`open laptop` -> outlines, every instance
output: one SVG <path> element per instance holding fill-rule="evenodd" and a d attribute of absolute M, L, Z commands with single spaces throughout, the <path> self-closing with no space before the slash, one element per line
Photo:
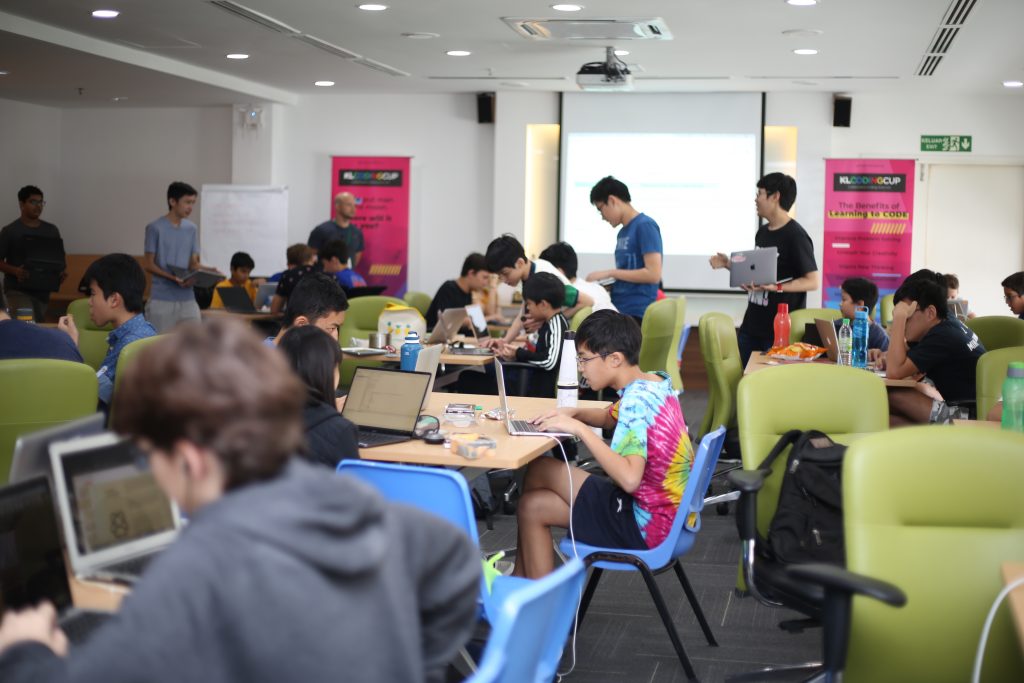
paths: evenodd
<path fill-rule="evenodd" d="M 509 406 L 505 385 L 502 361 L 496 358 L 494 363 L 501 410 L 507 431 L 512 436 L 574 437 L 572 434 L 565 433 L 540 431 L 537 426 L 526 420 L 515 419 L 511 418 L 512 412 Z"/>
<path fill-rule="evenodd" d="M 947 301 L 948 316 L 955 318 L 962 322 L 966 322 L 970 313 L 968 300 L 959 298 L 957 299 L 951 299 Z"/>
<path fill-rule="evenodd" d="M 259 286 L 255 300 L 257 307 L 269 306 L 273 296 L 276 292 L 279 283 L 275 282 L 267 282 Z"/>
<path fill-rule="evenodd" d="M 839 357 L 838 340 L 833 320 L 815 319 L 814 323 L 821 341 L 821 346 L 827 349 L 827 356 L 830 361 L 838 363 Z"/>
<path fill-rule="evenodd" d="M 57 609 L 60 626 L 72 643 L 78 644 L 90 635 L 111 614 L 103 612 L 76 609 L 72 605 L 72 597 L 49 480 L 44 477 L 36 477 L 0 489 L 0 614 L 8 609 L 23 609 L 48 599 Z"/>
<path fill-rule="evenodd" d="M 428 372 L 410 372 L 381 368 L 357 367 L 341 414 L 356 425 L 358 429 L 357 439 L 359 447 L 367 448 L 411 440 L 431 378 Z"/>
<path fill-rule="evenodd" d="M 452 342 L 465 322 L 468 317 L 467 312 L 465 308 L 450 308 L 441 312 L 433 329 L 426 343 L 429 344 L 444 344 Z"/>
<path fill-rule="evenodd" d="M 767 247 L 767 248 L 733 252 L 730 256 L 730 286 L 735 287 L 752 284 L 759 285 L 774 284 L 777 280 L 777 269 L 778 251 L 776 247 Z"/>
<path fill-rule="evenodd" d="M 149 561 L 175 539 L 181 524 L 178 509 L 159 488 L 151 472 L 139 467 L 139 450 L 128 440 L 110 432 L 66 442 L 54 443 L 50 449 L 54 488 L 72 569 L 78 577 L 134 583 Z"/>
<path fill-rule="evenodd" d="M 249 296 L 247 289 L 244 287 L 220 287 L 215 290 L 220 296 L 226 310 L 239 313 L 256 313 L 257 310 Z"/>
<path fill-rule="evenodd" d="M 98 412 L 86 417 L 61 424 L 57 426 L 23 435 L 18 438 L 15 444 L 8 482 L 15 483 L 40 475 L 50 476 L 51 470 L 49 448 L 51 444 L 100 433 L 103 431 L 106 417 L 103 413 Z"/>
<path fill-rule="evenodd" d="M 421 411 L 425 410 L 434 386 L 436 375 L 440 361 L 440 356 L 443 349 L 443 344 L 435 344 L 423 347 L 418 354 L 415 369 L 416 372 L 420 372 L 429 373 L 430 377 L 429 383 L 421 405 Z"/>

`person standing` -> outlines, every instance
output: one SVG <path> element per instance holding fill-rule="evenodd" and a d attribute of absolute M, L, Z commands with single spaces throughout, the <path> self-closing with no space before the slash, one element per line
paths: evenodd
<path fill-rule="evenodd" d="M 60 233 L 56 225 L 39 218 L 46 203 L 41 189 L 30 184 L 20 189 L 17 194 L 21 216 L 0 230 L 0 272 L 5 273 L 4 286 L 8 293 L 15 291 L 25 296 L 31 303 L 35 322 L 43 322 L 51 291 L 33 287 L 29 280 L 29 271 L 25 268 L 26 262 L 30 256 L 27 252 L 27 238 L 46 238 L 58 240 L 60 257 L 64 264 L 60 277 L 60 283 L 67 277 L 66 264 Z"/>
<path fill-rule="evenodd" d="M 349 192 L 341 192 L 334 197 L 334 217 L 315 227 L 311 232 L 308 239 L 308 246 L 317 252 L 330 241 L 341 240 L 346 244 L 353 268 L 357 268 L 361 262 L 365 244 L 363 232 L 350 221 L 356 216 L 357 206 L 356 198 Z"/>
<path fill-rule="evenodd" d="M 806 307 L 806 293 L 819 288 L 819 276 L 811 238 L 798 222 L 792 219 L 788 212 L 796 200 L 797 188 L 794 178 L 782 173 L 771 173 L 758 180 L 755 202 L 758 217 L 768 222 L 760 226 L 755 236 L 755 248 L 776 247 L 778 252 L 777 273 L 778 284 L 743 286 L 748 293 L 748 305 L 738 333 L 738 343 L 742 363 L 744 368 L 752 352 L 769 350 L 773 343 L 773 323 L 779 304 L 787 303 L 791 312 Z M 731 268 L 729 256 L 720 252 L 709 258 L 712 269 Z"/>
<path fill-rule="evenodd" d="M 611 176 L 606 176 L 591 189 L 590 202 L 597 208 L 603 219 L 613 227 L 622 226 L 617 236 L 614 269 L 595 271 L 587 275 L 586 280 L 592 282 L 612 278 L 616 281 L 611 285 L 611 301 L 617 309 L 641 322 L 647 307 L 656 300 L 662 276 L 663 258 L 663 245 L 659 226 L 653 219 L 632 207 L 630 191 L 623 182 Z"/>
<path fill-rule="evenodd" d="M 198 227 L 189 220 L 197 199 L 197 191 L 190 185 L 180 181 L 170 183 L 167 192 L 168 213 L 146 225 L 144 250 L 145 260 L 145 270 L 153 275 L 149 301 L 146 305 L 145 316 L 160 334 L 168 332 L 180 322 L 200 319 L 200 310 L 196 300 L 192 282 L 184 280 L 173 272 L 171 268 L 193 270 L 200 268 L 214 270 L 199 263 Z"/>

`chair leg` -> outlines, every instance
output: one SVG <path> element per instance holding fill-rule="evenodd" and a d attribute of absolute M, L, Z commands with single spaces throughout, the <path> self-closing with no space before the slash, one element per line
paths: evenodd
<path fill-rule="evenodd" d="M 682 644 L 669 612 L 658 587 L 654 576 L 646 565 L 637 565 L 647 585 L 649 591 L 674 647 L 678 657 L 689 680 L 694 681 L 698 680 L 695 672 Z"/>
<path fill-rule="evenodd" d="M 591 575 L 586 585 L 581 601 L 575 628 L 577 631 L 582 624 L 588 608 L 597 587 L 599 581 L 604 571 L 596 567 L 592 569 Z"/>
<path fill-rule="evenodd" d="M 718 646 L 698 600 L 680 563 L 677 559 L 673 564 L 675 572 L 677 576 L 709 645 L 714 646 Z"/>

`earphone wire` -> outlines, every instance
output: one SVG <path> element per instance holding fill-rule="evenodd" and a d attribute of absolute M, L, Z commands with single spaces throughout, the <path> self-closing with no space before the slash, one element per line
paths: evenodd
<path fill-rule="evenodd" d="M 979 683 L 983 657 L 991 627 L 998 609 L 1001 604 L 1008 594 L 1017 588 L 1024 585 L 1024 577 L 1019 577 L 1002 589 L 995 599 L 987 615 L 981 634 L 980 639 L 976 653 L 971 679 L 972 683 Z"/>

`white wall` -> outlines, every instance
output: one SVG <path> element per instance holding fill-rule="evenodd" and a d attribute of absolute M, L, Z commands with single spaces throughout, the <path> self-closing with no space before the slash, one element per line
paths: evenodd
<path fill-rule="evenodd" d="M 64 206 L 61 194 L 60 141 L 61 109 L 32 105 L 14 101 L 0 99 L 0 216 L 0 225 L 5 225 L 19 217 L 17 193 L 20 188 L 29 184 L 37 186 L 42 190 L 48 203 L 44 210 L 42 218 L 63 227 L 62 218 L 73 213 Z"/>

